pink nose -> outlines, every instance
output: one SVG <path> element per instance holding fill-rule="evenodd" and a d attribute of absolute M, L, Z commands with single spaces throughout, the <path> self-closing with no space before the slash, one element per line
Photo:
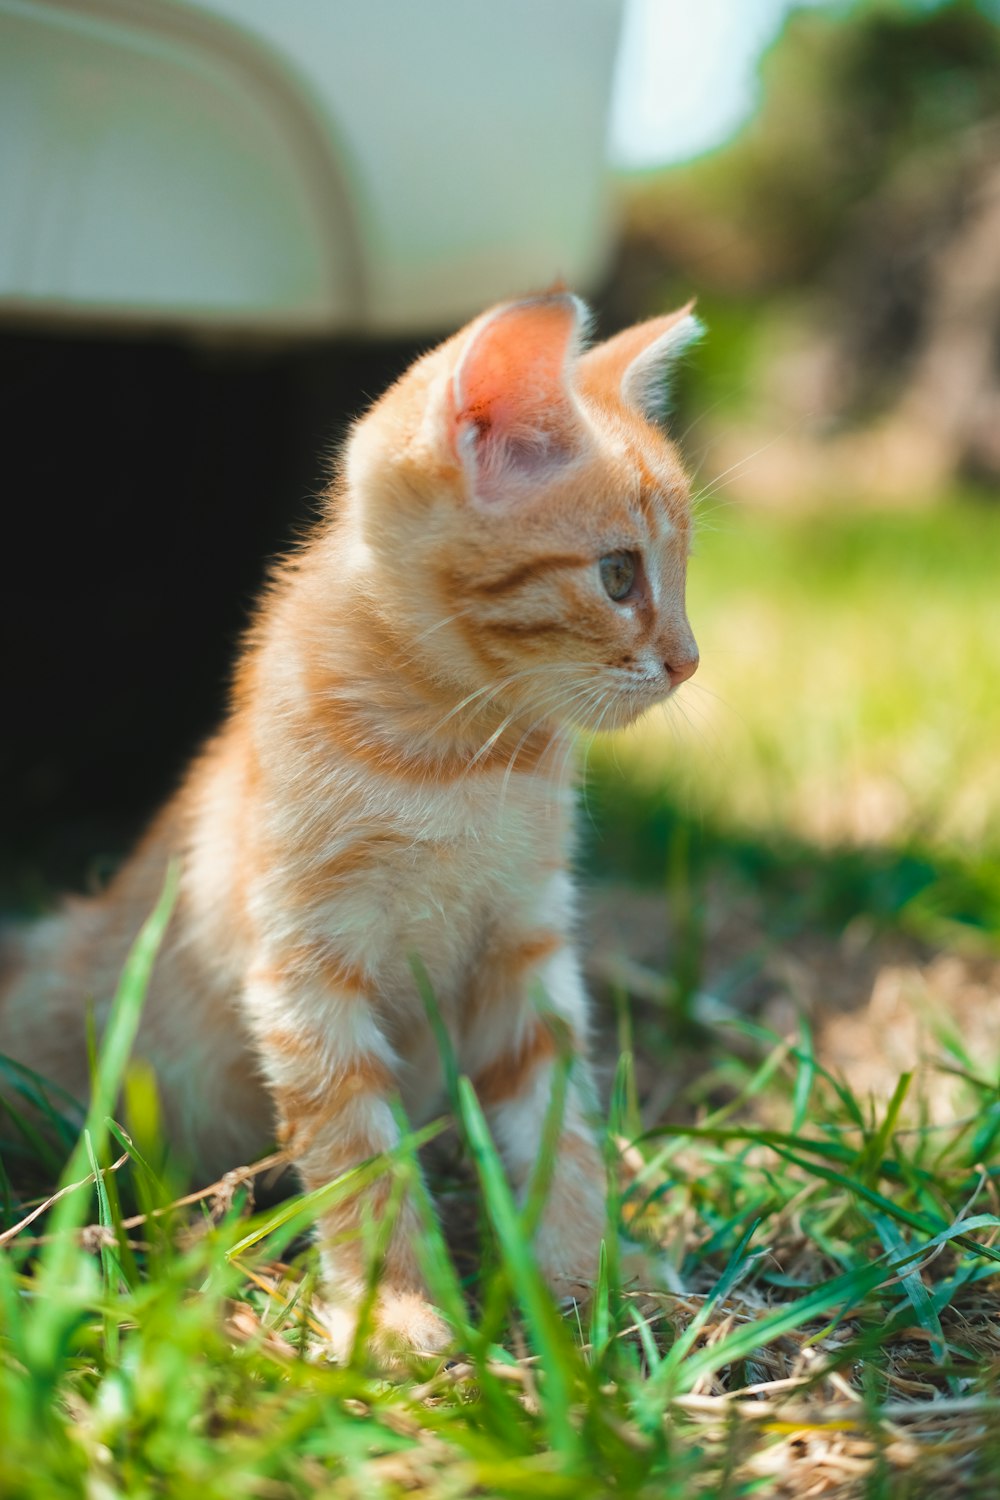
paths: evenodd
<path fill-rule="evenodd" d="M 700 658 L 697 654 L 676 662 L 668 662 L 664 663 L 672 688 L 676 689 L 680 684 L 691 677 L 697 670 Z"/>

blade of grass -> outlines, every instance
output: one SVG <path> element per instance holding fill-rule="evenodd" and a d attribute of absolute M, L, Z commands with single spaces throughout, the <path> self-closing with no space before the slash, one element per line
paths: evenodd
<path fill-rule="evenodd" d="M 692 1352 L 675 1377 L 674 1394 L 690 1391 L 702 1378 L 766 1345 L 837 1307 L 845 1309 L 858 1305 L 891 1274 L 883 1262 L 858 1268 L 834 1278 L 803 1297 L 760 1318 L 743 1325 L 710 1347 Z"/>
<path fill-rule="evenodd" d="M 981 1214 L 967 1220 L 960 1220 L 940 1231 L 924 1244 L 897 1257 L 894 1266 L 887 1265 L 885 1257 L 837 1276 L 797 1300 L 735 1330 L 710 1348 L 692 1353 L 683 1369 L 683 1388 L 689 1390 L 703 1377 L 769 1343 L 838 1306 L 848 1309 L 861 1304 L 868 1295 L 887 1279 L 898 1273 L 900 1267 L 923 1256 L 937 1245 L 949 1241 L 964 1244 L 968 1230 L 997 1227 L 1000 1223 L 995 1215 Z M 985 1247 L 972 1243 L 977 1252 L 984 1255 Z"/>
<path fill-rule="evenodd" d="M 373 1218 L 367 1205 L 363 1205 L 360 1228 L 363 1249 L 364 1287 L 356 1308 L 356 1319 L 347 1364 L 348 1368 L 360 1374 L 368 1363 L 368 1344 L 374 1332 L 380 1278 L 384 1266 L 386 1252 L 404 1200 L 406 1183 L 398 1173 L 393 1174 L 387 1200 L 377 1219 Z"/>
<path fill-rule="evenodd" d="M 644 1394 L 642 1409 L 648 1418 L 651 1411 L 660 1412 L 672 1393 L 678 1371 L 712 1314 L 717 1304 L 728 1296 L 745 1273 L 752 1259 L 747 1253 L 750 1242 L 762 1221 L 756 1218 L 742 1236 L 724 1270 L 693 1319 L 678 1337 L 653 1371 Z"/>
<path fill-rule="evenodd" d="M 131 947 L 110 1009 L 86 1123 L 62 1175 L 60 1187 L 82 1179 L 91 1181 L 85 1170 L 91 1152 L 99 1161 L 107 1138 L 107 1120 L 113 1108 L 136 1033 L 152 969 L 176 902 L 180 876 L 179 864 L 172 862 L 168 867 L 160 897 Z M 42 1250 L 36 1283 L 38 1294 L 29 1330 L 33 1368 L 39 1377 L 39 1395 L 43 1400 L 66 1353 L 65 1344 L 82 1302 L 91 1294 L 92 1280 L 88 1257 L 78 1248 L 73 1232 L 85 1219 L 90 1195 L 79 1189 L 57 1196 L 47 1230 L 52 1237 Z"/>
<path fill-rule="evenodd" d="M 447 1098 L 457 1117 L 459 1109 L 459 1093 L 458 1089 L 459 1069 L 451 1037 L 442 1016 L 428 973 L 419 955 L 411 952 L 409 962 L 425 1011 L 441 1061 Z"/>
<path fill-rule="evenodd" d="M 107 1365 L 117 1364 L 119 1349 L 118 1324 L 110 1309 L 110 1302 L 123 1280 L 117 1260 L 106 1240 L 102 1235 L 100 1247 L 105 1306 L 103 1318 L 104 1334 L 104 1356 Z M 113 1225 L 108 1197 L 103 1175 L 94 1152 L 89 1132 L 83 1131 L 97 1191 L 100 1227 L 107 1232 L 113 1232 Z"/>
<path fill-rule="evenodd" d="M 835 1092 L 851 1122 L 860 1128 L 865 1129 L 865 1119 L 860 1106 L 848 1087 L 813 1056 L 812 1062 L 817 1074 L 826 1081 Z M 805 1055 L 794 1047 L 790 1047 L 770 1029 L 743 1018 L 728 1020 L 723 1024 L 737 1032 L 772 1047 L 777 1045 L 786 1047 L 789 1055 L 801 1061 Z"/>
<path fill-rule="evenodd" d="M 924 1284 L 917 1265 L 902 1273 L 902 1285 L 918 1323 L 928 1333 L 930 1348 L 939 1363 L 944 1364 L 948 1356 L 947 1346 L 940 1320 L 932 1298 Z M 881 1214 L 874 1214 L 871 1220 L 888 1255 L 890 1263 L 907 1255 L 909 1248 L 893 1222 Z M 947 1380 L 953 1395 L 960 1394 L 960 1386 L 954 1376 L 948 1375 Z"/>
<path fill-rule="evenodd" d="M 87 1131 L 95 1154 L 100 1155 L 107 1137 L 107 1120 L 111 1116 L 139 1024 L 143 1003 L 154 963 L 175 905 L 179 886 L 180 868 L 175 861 L 168 868 L 163 888 L 154 910 L 143 925 L 130 950 L 110 1009 L 85 1127 L 63 1172 L 59 1186 L 81 1176 L 88 1157 Z M 59 1200 L 49 1229 L 56 1238 L 54 1246 L 65 1242 L 65 1232 L 81 1222 L 86 1209 L 83 1196 L 66 1195 Z M 47 1263 L 59 1260 L 58 1250 L 54 1247 Z"/>
<path fill-rule="evenodd" d="M 460 1077 L 458 1087 L 461 1115 L 491 1221 L 499 1240 L 511 1281 L 525 1316 L 530 1338 L 545 1371 L 544 1417 L 553 1447 L 567 1460 L 576 1460 L 580 1443 L 570 1415 L 576 1378 L 576 1355 L 538 1269 L 511 1190 L 470 1079 Z"/>
<path fill-rule="evenodd" d="M 521 1214 L 525 1233 L 530 1238 L 537 1228 L 552 1179 L 552 1175 L 558 1156 L 558 1145 L 564 1121 L 572 1058 L 565 1035 L 556 1039 L 560 1049 L 552 1073 L 552 1091 L 547 1105 L 537 1157 L 529 1181 Z"/>
<path fill-rule="evenodd" d="M 596 1281 L 590 1310 L 589 1342 L 591 1346 L 590 1361 L 594 1367 L 599 1366 L 611 1339 L 613 1328 L 610 1310 L 610 1297 L 607 1244 L 602 1240 L 600 1250 Z"/>
<path fill-rule="evenodd" d="M 745 1142 L 773 1147 L 776 1151 L 783 1147 L 815 1154 L 828 1160 L 851 1166 L 856 1163 L 858 1156 L 857 1150 L 835 1141 L 825 1140 L 751 1126 L 715 1127 L 708 1125 L 675 1124 L 665 1123 L 650 1129 L 637 1138 L 635 1145 L 664 1135 L 710 1141 L 720 1144 Z M 894 1181 L 901 1180 L 903 1176 L 899 1163 L 887 1156 L 879 1162 L 879 1174 Z M 931 1181 L 931 1174 L 923 1172 L 922 1176 Z"/>
<path fill-rule="evenodd" d="M 850 1194 L 858 1196 L 887 1214 L 923 1234 L 934 1235 L 941 1227 L 940 1217 L 935 1223 L 928 1217 L 912 1213 L 866 1185 L 820 1164 L 806 1159 L 783 1144 L 790 1139 L 801 1149 L 812 1150 L 835 1159 L 843 1160 L 842 1149 L 833 1144 L 813 1141 L 797 1141 L 778 1132 L 756 1131 L 746 1128 L 733 1131 L 715 1131 L 693 1126 L 663 1126 L 646 1133 L 649 1138 L 664 1133 L 694 1138 L 755 1140 L 768 1146 L 784 1159 L 810 1173 L 843 1189 Z M 971 1241 L 960 1240 L 966 1247 L 983 1256 L 1000 1262 L 1000 1250 Z M 882 1166 L 892 1167 L 884 1175 L 899 1177 L 899 1164 L 882 1162 Z M 855 1160 L 855 1153 L 847 1152 L 850 1158 Z"/>
<path fill-rule="evenodd" d="M 469 1347 L 473 1338 L 462 1289 L 436 1212 L 421 1169 L 412 1131 L 400 1104 L 396 1103 L 394 1109 L 400 1133 L 399 1158 L 409 1171 L 409 1191 L 423 1231 L 415 1246 L 418 1261 L 432 1298 L 454 1328 L 461 1345 Z"/>
<path fill-rule="evenodd" d="M 799 1016 L 800 1050 L 794 1054 L 798 1063 L 793 1092 L 791 1134 L 796 1135 L 801 1131 L 806 1119 L 811 1092 L 816 1075 L 816 1063 L 811 1029 L 805 1016 Z"/>
<path fill-rule="evenodd" d="M 941 1228 L 940 1220 L 936 1223 L 930 1221 L 927 1217 L 912 1213 L 876 1191 L 833 1170 L 804 1160 L 785 1148 L 776 1145 L 772 1148 L 784 1158 L 817 1176 L 844 1189 L 880 1209 L 891 1217 L 926 1235 L 935 1235 Z M 1000 1250 L 971 1241 L 964 1232 L 953 1237 L 965 1247 L 984 1257 L 1000 1262 Z"/>
<path fill-rule="evenodd" d="M 446 1127 L 446 1121 L 436 1121 L 411 1134 L 407 1143 L 400 1143 L 391 1150 L 353 1168 L 339 1177 L 317 1189 L 297 1195 L 250 1221 L 251 1228 L 225 1253 L 228 1260 L 239 1258 L 264 1240 L 268 1240 L 267 1251 L 271 1258 L 277 1258 L 292 1240 L 309 1229 L 326 1210 L 367 1187 L 386 1171 L 397 1158 L 410 1150 L 415 1150 L 441 1133 Z"/>
<path fill-rule="evenodd" d="M 881 1124 L 865 1145 L 858 1160 L 858 1172 L 870 1183 L 881 1175 L 880 1166 L 885 1156 L 898 1120 L 899 1114 L 913 1078 L 912 1072 L 904 1072 L 898 1079 Z"/>
<path fill-rule="evenodd" d="M 26 1064 L 0 1053 L 0 1073 L 6 1077 L 9 1085 L 30 1103 L 54 1130 L 59 1140 L 68 1148 L 76 1141 L 85 1113 L 84 1106 L 71 1094 L 59 1085 L 47 1079 Z M 54 1100 L 60 1100 L 65 1110 L 57 1109 Z"/>

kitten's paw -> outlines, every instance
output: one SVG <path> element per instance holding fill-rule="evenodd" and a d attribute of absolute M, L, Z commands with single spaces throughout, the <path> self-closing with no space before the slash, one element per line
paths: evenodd
<path fill-rule="evenodd" d="M 368 1352 L 378 1367 L 387 1374 L 404 1371 L 415 1359 L 437 1359 L 454 1345 L 454 1335 L 450 1327 L 431 1304 L 417 1291 L 387 1286 L 379 1291 L 365 1344 Z M 316 1352 L 316 1358 L 342 1364 L 348 1362 L 354 1350 L 357 1332 L 357 1308 L 339 1303 L 329 1303 L 313 1309 L 320 1315 L 326 1337 Z"/>
<path fill-rule="evenodd" d="M 454 1346 L 454 1335 L 450 1327 L 431 1304 L 417 1292 L 386 1288 L 380 1295 L 376 1309 L 374 1331 L 369 1345 L 378 1362 L 384 1366 L 393 1367 L 412 1358 L 436 1358 Z"/>

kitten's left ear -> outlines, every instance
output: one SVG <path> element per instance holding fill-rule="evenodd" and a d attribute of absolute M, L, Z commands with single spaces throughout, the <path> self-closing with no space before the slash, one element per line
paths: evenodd
<path fill-rule="evenodd" d="M 589 314 L 583 302 L 568 293 L 557 292 L 499 306 L 472 325 L 449 381 L 446 404 L 447 441 L 466 472 L 473 501 L 490 506 L 533 493 L 576 455 L 583 435 L 571 389 L 570 372 Z"/>
<path fill-rule="evenodd" d="M 654 423 L 663 419 L 669 402 L 669 377 L 672 367 L 688 347 L 703 335 L 704 327 L 693 312 L 694 302 L 690 303 L 672 313 L 634 325 L 588 351 L 579 362 L 581 385 L 606 391 L 609 386 L 615 389 L 623 402 Z"/>

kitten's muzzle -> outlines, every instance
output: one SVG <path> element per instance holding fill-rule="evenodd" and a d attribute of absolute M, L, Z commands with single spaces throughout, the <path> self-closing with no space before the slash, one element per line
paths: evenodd
<path fill-rule="evenodd" d="M 669 679 L 672 690 L 694 675 L 699 665 L 700 656 L 696 653 L 691 656 L 664 662 L 664 669 Z"/>

